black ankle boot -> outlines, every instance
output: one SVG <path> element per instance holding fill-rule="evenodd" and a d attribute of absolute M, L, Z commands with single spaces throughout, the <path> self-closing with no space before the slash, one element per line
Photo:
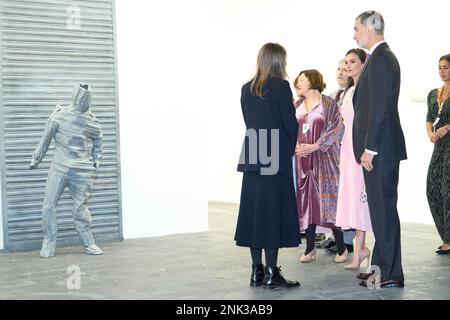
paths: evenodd
<path fill-rule="evenodd" d="M 260 264 L 256 265 L 252 265 L 252 272 L 250 282 L 250 286 L 258 286 L 262 285 L 264 277 L 264 266 L 263 264 Z"/>
<path fill-rule="evenodd" d="M 286 280 L 283 276 L 279 267 L 266 267 L 265 269 L 265 273 L 263 282 L 263 286 L 269 288 L 283 287 L 288 288 L 299 286 L 301 285 L 298 281 L 294 281 Z"/>

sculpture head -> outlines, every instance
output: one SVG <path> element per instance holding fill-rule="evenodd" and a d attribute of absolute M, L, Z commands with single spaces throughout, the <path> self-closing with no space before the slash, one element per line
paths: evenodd
<path fill-rule="evenodd" d="M 90 109 L 91 105 L 91 99 L 92 95 L 90 89 L 90 85 L 88 84 L 82 83 L 78 83 L 75 87 L 72 96 L 72 102 L 71 109 L 76 112 L 79 113 L 84 113 L 88 111 Z"/>

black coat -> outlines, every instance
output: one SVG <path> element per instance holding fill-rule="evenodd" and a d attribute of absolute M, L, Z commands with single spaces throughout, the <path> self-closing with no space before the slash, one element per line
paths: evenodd
<path fill-rule="evenodd" d="M 353 98 L 353 102 L 355 114 L 353 124 L 353 146 L 356 159 L 359 163 L 363 152 L 367 149 L 378 152 L 378 155 L 374 157 L 373 162 L 385 163 L 403 160 L 407 158 L 405 141 L 399 118 L 398 109 L 398 101 L 400 86 L 400 66 L 395 56 L 386 43 L 381 43 L 374 51 L 360 75 Z"/>
<path fill-rule="evenodd" d="M 298 130 L 298 124 L 295 115 L 295 108 L 293 102 L 293 96 L 288 81 L 276 78 L 271 78 L 266 83 L 262 89 L 265 94 L 262 98 L 252 94 L 250 90 L 250 82 L 245 84 L 242 88 L 241 97 L 241 106 L 247 130 L 251 129 L 256 134 L 257 140 L 257 154 L 255 153 L 256 159 L 250 159 L 248 137 L 252 135 L 247 133 L 243 143 L 240 159 L 237 170 L 241 172 L 248 172 L 252 171 L 260 172 L 261 168 L 269 168 L 274 163 L 267 163 L 263 156 L 275 157 L 270 152 L 272 145 L 271 134 L 273 129 L 277 129 L 279 133 L 279 148 L 278 152 L 279 158 L 279 173 L 291 177 L 293 173 L 292 168 L 292 157 L 294 154 L 297 138 Z M 267 148 L 260 149 L 261 143 L 265 144 L 267 140 Z M 267 138 L 265 137 L 262 129 L 266 129 Z"/>
<path fill-rule="evenodd" d="M 265 93 L 263 98 L 253 95 L 250 91 L 250 83 L 245 84 L 242 88 L 241 105 L 247 132 L 244 142 L 238 171 L 244 172 L 243 177 L 240 204 L 235 236 L 236 245 L 254 248 L 270 248 L 297 247 L 301 241 L 293 178 L 293 166 L 292 157 L 294 153 L 297 139 L 298 127 L 289 83 L 285 80 L 272 78 L 268 80 L 263 89 Z M 273 132 L 278 132 L 279 149 L 273 151 L 277 154 L 269 154 L 274 141 L 269 138 Z M 245 140 L 252 140 L 257 146 L 254 159 L 249 159 L 249 145 Z M 271 174 L 265 173 L 265 168 L 275 166 L 274 159 L 278 155 L 278 169 Z M 265 157 L 272 160 L 272 164 L 265 162 Z M 259 154 L 261 144 L 263 148 Z M 269 146 L 265 148 L 266 141 Z"/>

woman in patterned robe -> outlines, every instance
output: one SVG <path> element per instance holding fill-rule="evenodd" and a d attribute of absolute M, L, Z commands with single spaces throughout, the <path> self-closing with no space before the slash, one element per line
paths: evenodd
<path fill-rule="evenodd" d="M 434 143 L 434 148 L 429 166 L 427 177 L 427 196 L 430 209 L 437 229 L 443 243 L 435 253 L 442 254 L 450 254 L 450 133 L 449 135 L 450 125 L 450 54 L 440 57 L 439 64 L 439 72 L 441 79 L 444 83 L 442 88 L 432 90 L 429 94 L 427 99 L 428 107 L 426 129 L 431 142 Z"/>
<path fill-rule="evenodd" d="M 299 127 L 295 160 L 296 174 L 297 205 L 300 228 L 300 232 L 305 231 L 306 235 L 307 246 L 304 255 L 300 258 L 300 262 L 309 262 L 315 259 L 316 254 L 315 243 L 315 233 L 317 225 L 332 228 L 338 247 L 338 252 L 334 262 L 345 262 L 348 253 L 344 243 L 342 231 L 335 227 L 339 174 L 339 137 L 342 127 L 342 119 L 337 104 L 331 97 L 321 94 L 325 87 L 322 75 L 316 70 L 305 70 L 300 73 L 296 82 L 297 92 L 303 97 L 297 104 L 296 115 Z"/>

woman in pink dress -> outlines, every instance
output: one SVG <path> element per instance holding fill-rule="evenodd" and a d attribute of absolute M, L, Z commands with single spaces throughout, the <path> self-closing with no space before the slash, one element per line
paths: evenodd
<path fill-rule="evenodd" d="M 336 225 L 344 229 L 356 229 L 356 240 L 352 263 L 343 267 L 346 269 L 358 269 L 363 260 L 367 258 L 367 267 L 369 263 L 370 251 L 365 244 L 365 233 L 372 230 L 368 204 L 364 181 L 362 165 L 356 162 L 353 150 L 352 133 L 352 127 L 354 115 L 354 111 L 352 98 L 358 78 L 363 69 L 366 58 L 366 52 L 361 49 L 352 49 L 347 52 L 345 60 L 346 62 L 346 69 L 349 80 L 341 109 L 345 129 L 341 144 L 340 155 L 340 163 L 339 167 L 340 173 L 336 220 Z"/>

